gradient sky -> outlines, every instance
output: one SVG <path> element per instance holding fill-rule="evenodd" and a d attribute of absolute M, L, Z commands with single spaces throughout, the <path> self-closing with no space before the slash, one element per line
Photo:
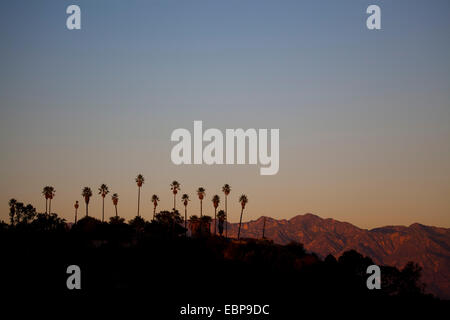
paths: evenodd
<path fill-rule="evenodd" d="M 199 185 L 206 188 L 205 214 L 213 214 L 211 198 L 225 182 L 233 187 L 229 202 L 229 219 L 235 223 L 239 218 L 238 196 L 245 192 L 250 199 L 243 220 L 255 219 L 262 215 L 287 219 L 306 212 L 350 222 L 364 228 L 417 222 L 450 228 L 450 1 L 440 1 L 314 1 L 224 1 L 27 1 L 7 0 L 0 3 L 0 209 L 0 219 L 8 220 L 7 201 L 12 197 L 45 211 L 45 202 L 40 190 L 47 184 L 57 188 L 52 210 L 72 222 L 75 200 L 82 201 L 81 188 L 89 185 L 95 193 L 90 206 L 90 215 L 100 218 L 102 201 L 96 190 L 102 182 L 119 194 L 119 214 L 129 219 L 136 214 L 137 188 L 133 178 L 140 172 L 146 177 L 141 199 L 142 216 L 150 218 L 152 210 L 150 198 L 154 192 L 161 198 L 160 209 L 172 208 L 169 183 L 176 178 L 182 185 L 181 193 L 191 194 L 189 214 L 198 214 L 199 202 L 194 192 Z M 259 176 L 259 166 L 244 165 L 224 166 L 174 166 L 170 159 L 170 133 L 177 128 L 193 129 L 193 120 L 203 120 L 204 128 L 280 128 L 280 172 L 274 176 Z M 365 25 L 366 9 L 371 3 L 380 5 L 382 12 L 382 31 L 368 31 Z M 66 6 L 77 3 L 82 9 L 82 31 L 66 30 Z M 114 214 L 109 195 L 106 204 L 106 216 Z"/>

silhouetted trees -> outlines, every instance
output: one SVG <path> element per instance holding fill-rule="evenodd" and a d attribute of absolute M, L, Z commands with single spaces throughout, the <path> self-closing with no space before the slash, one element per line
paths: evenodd
<path fill-rule="evenodd" d="M 43 189 L 42 194 L 44 195 L 46 202 L 46 213 L 50 212 L 51 214 L 51 202 L 53 198 L 55 195 L 55 191 L 54 187 L 50 186 L 45 186 Z"/>
<path fill-rule="evenodd" d="M 224 228 L 224 223 L 226 220 L 226 214 L 224 210 L 220 210 L 217 215 L 218 223 L 219 235 L 222 236 Z"/>
<path fill-rule="evenodd" d="M 177 210 L 174 210 L 170 211 L 162 211 L 156 215 L 155 222 L 165 229 L 168 233 L 170 233 L 175 237 L 181 234 L 185 233 L 185 229 L 180 225 L 183 223 L 183 218 L 182 218 Z"/>
<path fill-rule="evenodd" d="M 28 224 L 32 222 L 36 215 L 36 209 L 30 204 L 25 205 L 21 202 L 14 199 L 10 199 L 9 202 L 10 211 L 9 209 L 10 222 L 12 226 L 19 226 Z"/>
<path fill-rule="evenodd" d="M 245 196 L 244 194 L 240 196 L 239 201 L 241 204 L 241 210 L 239 226 L 238 233 L 238 241 L 240 238 L 240 233 L 242 221 L 243 211 L 244 210 L 247 203 L 248 203 L 248 199 L 246 195 Z"/>
<path fill-rule="evenodd" d="M 425 288 L 424 284 L 420 283 L 421 274 L 423 269 L 416 263 L 409 261 L 401 271 L 400 274 L 399 289 L 398 293 L 402 295 L 411 295 L 415 296 L 423 294 Z"/>
<path fill-rule="evenodd" d="M 138 216 L 136 216 L 127 223 L 138 233 L 142 233 L 147 223 L 142 217 Z"/>
<path fill-rule="evenodd" d="M 74 222 L 77 223 L 77 219 L 78 215 L 77 216 L 79 205 L 79 201 L 77 200 L 74 205 L 75 211 L 75 213 Z"/>
<path fill-rule="evenodd" d="M 142 174 L 138 174 L 136 178 L 135 177 L 135 181 L 138 187 L 138 194 L 137 211 L 137 216 L 140 216 L 140 190 L 142 186 L 143 185 L 145 180 Z"/>
<path fill-rule="evenodd" d="M 205 237 L 210 235 L 210 227 L 212 219 L 211 217 L 206 215 L 205 216 L 197 217 L 196 215 L 192 215 L 194 216 L 191 216 L 189 222 L 190 222 L 190 226 L 191 232 L 193 237 L 202 238 L 200 237 Z"/>
<path fill-rule="evenodd" d="M 92 196 L 92 190 L 88 187 L 84 187 L 82 191 L 82 195 L 85 200 L 86 210 L 86 217 L 89 216 L 88 212 L 88 208 L 90 200 L 90 199 Z"/>
<path fill-rule="evenodd" d="M 185 234 L 187 237 L 187 207 L 189 200 L 190 202 L 189 195 L 187 194 L 183 194 L 181 199 L 183 203 L 185 210 L 185 215 L 184 219 L 185 225 L 185 230 L 186 228 Z"/>
<path fill-rule="evenodd" d="M 111 217 L 110 218 L 110 224 L 123 224 L 125 223 L 125 219 L 120 217 L 116 215 L 117 216 Z"/>
<path fill-rule="evenodd" d="M 231 190 L 231 188 L 229 184 L 224 184 L 223 188 L 222 186 L 222 191 L 224 192 L 225 196 L 225 237 L 228 237 L 227 230 L 227 225 L 228 225 L 227 221 L 228 217 L 227 202 L 228 195 L 230 194 Z"/>
<path fill-rule="evenodd" d="M 153 194 L 151 200 L 151 201 L 153 204 L 153 220 L 155 219 L 156 209 L 157 206 L 159 201 L 160 201 L 159 197 L 155 194 Z"/>
<path fill-rule="evenodd" d="M 203 214 L 202 209 L 202 202 L 206 193 L 204 188 L 203 187 L 199 187 L 197 190 L 197 194 L 200 200 L 200 218 Z"/>
<path fill-rule="evenodd" d="M 66 225 L 65 219 L 60 218 L 56 213 L 42 214 L 44 213 L 38 213 L 35 218 L 31 223 L 31 226 L 33 230 L 41 232 L 45 232 L 56 231 L 61 232 L 65 231 Z"/>
<path fill-rule="evenodd" d="M 118 217 L 118 213 L 117 206 L 118 205 L 119 197 L 117 193 L 114 193 L 111 198 L 112 198 L 112 201 L 115 208 L 115 215 L 116 219 Z"/>
<path fill-rule="evenodd" d="M 180 185 L 178 181 L 174 181 L 170 184 L 174 199 L 173 202 L 174 204 L 173 208 L 175 211 L 176 207 L 176 196 L 177 194 L 180 189 Z"/>
<path fill-rule="evenodd" d="M 39 232 L 60 231 L 64 231 L 66 226 L 65 220 L 61 218 L 60 219 L 56 213 L 37 213 L 35 208 L 30 204 L 25 205 L 21 202 L 14 199 L 9 200 L 10 214 L 10 226 L 19 229 L 34 231 Z"/>
<path fill-rule="evenodd" d="M 296 242 L 291 242 L 284 247 L 290 252 L 297 257 L 302 257 L 306 255 L 306 251 L 303 245 L 303 244 Z"/>
<path fill-rule="evenodd" d="M 217 216 L 217 209 L 220 202 L 220 197 L 218 195 L 214 195 L 212 199 L 212 201 L 214 208 L 214 235 L 216 235 Z"/>
<path fill-rule="evenodd" d="M 99 190 L 98 194 L 101 195 L 102 199 L 102 220 L 100 221 L 104 222 L 104 200 L 106 196 L 109 192 L 109 189 L 107 185 L 105 184 L 103 184 L 99 187 L 98 192 Z"/>
<path fill-rule="evenodd" d="M 201 226 L 201 228 L 200 228 L 202 236 L 210 235 L 211 231 L 211 223 L 212 219 L 211 217 L 207 215 L 204 215 L 199 218 L 199 219 Z"/>
<path fill-rule="evenodd" d="M 173 277 L 180 265 L 189 274 L 200 269 L 206 271 L 201 275 L 210 280 L 220 274 L 220 282 L 231 283 L 237 279 L 244 279 L 246 284 L 240 288 L 243 295 L 265 294 L 277 297 L 280 292 L 295 292 L 295 298 L 314 295 L 321 298 L 326 296 L 358 298 L 373 297 L 413 297 L 417 299 L 430 299 L 424 293 L 424 286 L 420 281 L 422 268 L 411 261 L 401 269 L 390 266 L 381 266 L 382 290 L 367 290 L 367 266 L 374 264 L 370 257 L 366 257 L 354 250 L 346 251 L 337 259 L 331 254 L 322 260 L 313 253 L 307 252 L 302 244 L 294 242 L 284 245 L 275 244 L 267 240 L 247 239 L 240 241 L 232 241 L 226 238 L 210 236 L 212 219 L 208 216 L 191 216 L 189 222 L 193 237 L 184 237 L 186 223 L 177 210 L 158 212 L 150 223 L 140 216 L 136 216 L 127 223 L 117 215 L 109 219 L 109 223 L 87 216 L 72 225 L 68 224 L 55 213 L 37 213 L 34 207 L 11 199 L 9 203 L 10 225 L 0 221 L 0 246 L 12 252 L 32 252 L 37 256 L 30 260 L 25 256 L 1 256 L 9 264 L 8 277 L 20 277 L 20 272 L 25 266 L 31 270 L 38 267 L 42 270 L 50 270 L 54 264 L 62 268 L 70 262 L 82 263 L 90 273 L 90 286 L 105 288 L 116 285 L 119 281 L 128 288 L 153 285 L 157 290 L 172 289 L 180 280 Z M 227 213 L 220 209 L 217 214 L 218 232 L 222 236 Z M 233 285 L 229 289 L 224 286 L 224 292 L 231 292 Z M 240 197 L 245 206 L 248 199 Z M 50 272 L 46 279 L 53 279 Z"/>

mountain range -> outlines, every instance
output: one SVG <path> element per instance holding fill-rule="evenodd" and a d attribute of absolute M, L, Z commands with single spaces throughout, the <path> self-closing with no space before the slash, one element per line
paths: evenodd
<path fill-rule="evenodd" d="M 426 285 L 426 292 L 432 293 L 443 299 L 450 299 L 450 229 L 446 228 L 427 226 L 417 223 L 406 226 L 388 226 L 371 229 L 361 229 L 349 223 L 335 220 L 330 218 L 325 219 L 309 213 L 302 215 L 298 215 L 288 220 L 278 220 L 268 217 L 261 217 L 256 220 L 243 223 L 241 229 L 241 238 L 261 238 L 265 218 L 265 237 L 279 244 L 286 244 L 293 241 L 302 243 L 307 250 L 316 253 L 319 257 L 323 258 L 330 254 L 338 258 L 343 252 L 353 249 L 364 255 L 371 257 L 376 264 L 395 266 L 402 269 L 408 261 L 417 262 L 423 268 L 422 275 L 422 280 Z M 228 224 L 228 236 L 237 237 L 238 223 Z"/>

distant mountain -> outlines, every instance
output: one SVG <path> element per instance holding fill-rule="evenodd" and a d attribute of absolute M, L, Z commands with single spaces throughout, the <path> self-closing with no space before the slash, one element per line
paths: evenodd
<path fill-rule="evenodd" d="M 382 265 L 390 265 L 402 268 L 408 261 L 414 261 L 423 267 L 422 281 L 427 285 L 426 291 L 434 294 L 441 298 L 450 299 L 450 229 L 427 226 L 416 223 L 409 226 L 387 226 L 368 230 L 359 228 L 349 223 L 337 221 L 333 219 L 324 219 L 312 214 L 297 215 L 289 220 L 277 220 L 266 217 L 265 237 L 279 244 L 286 244 L 292 241 L 302 242 L 306 249 L 315 253 L 323 258 L 329 254 L 339 257 L 345 251 L 353 249 L 372 258 L 375 263 Z M 260 216 L 259 220 L 242 223 L 241 237 L 261 238 L 264 218 Z M 238 223 L 228 225 L 228 236 L 237 237 Z"/>

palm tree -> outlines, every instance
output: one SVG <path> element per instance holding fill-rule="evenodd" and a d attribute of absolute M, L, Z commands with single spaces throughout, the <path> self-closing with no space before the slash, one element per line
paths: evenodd
<path fill-rule="evenodd" d="M 153 215 L 153 220 L 155 219 L 155 215 L 156 209 L 157 206 L 159 201 L 160 201 L 159 197 L 155 194 L 153 195 L 152 196 L 151 200 L 154 206 Z"/>
<path fill-rule="evenodd" d="M 224 192 L 225 196 L 225 237 L 227 237 L 227 219 L 228 215 L 227 208 L 227 198 L 231 190 L 231 189 L 230 185 L 226 184 L 222 187 L 222 191 Z"/>
<path fill-rule="evenodd" d="M 50 192 L 49 189 L 50 187 L 49 186 L 45 186 L 42 191 L 43 196 L 44 195 L 46 202 L 46 206 L 45 213 L 48 213 L 48 201 Z"/>
<path fill-rule="evenodd" d="M 79 207 L 79 204 L 78 199 L 74 205 L 75 211 L 75 223 L 77 223 L 77 211 Z"/>
<path fill-rule="evenodd" d="M 185 208 L 185 227 L 186 231 L 185 232 L 185 236 L 187 236 L 187 207 L 188 201 L 190 201 L 188 194 L 183 194 L 182 197 L 182 201 Z"/>
<path fill-rule="evenodd" d="M 49 189 L 49 213 L 51 213 L 51 204 L 52 200 L 55 195 L 55 191 L 54 187 L 50 186 L 48 187 Z"/>
<path fill-rule="evenodd" d="M 90 198 L 92 195 L 92 190 L 88 187 L 84 187 L 82 191 L 82 196 L 84 197 L 86 205 L 86 216 L 88 216 L 88 207 L 90 199 Z"/>
<path fill-rule="evenodd" d="M 51 201 L 53 198 L 55 194 L 55 189 L 51 186 L 45 186 L 43 189 L 42 194 L 44 195 L 46 202 L 46 212 L 47 214 L 49 210 L 51 213 Z M 49 204 L 50 201 L 50 206 Z"/>
<path fill-rule="evenodd" d="M 174 211 L 176 208 L 176 195 L 178 191 L 179 189 L 180 191 L 180 185 L 177 181 L 173 181 L 170 186 L 174 196 Z"/>
<path fill-rule="evenodd" d="M 99 188 L 98 190 L 100 195 L 102 196 L 102 222 L 104 222 L 104 202 L 105 196 L 109 193 L 109 189 L 106 184 L 102 184 Z"/>
<path fill-rule="evenodd" d="M 216 231 L 217 217 L 217 208 L 220 202 L 220 197 L 218 195 L 214 195 L 212 199 L 213 205 L 215 210 L 214 223 L 214 235 L 216 235 Z"/>
<path fill-rule="evenodd" d="M 140 190 L 144 182 L 144 178 L 142 174 L 138 174 L 138 175 L 135 179 L 136 184 L 137 182 L 138 190 L 138 203 L 137 212 L 137 216 L 141 216 L 139 215 L 140 203 Z"/>
<path fill-rule="evenodd" d="M 203 187 L 199 187 L 197 191 L 198 196 L 200 200 L 200 218 L 202 215 L 202 201 L 206 193 L 204 188 Z"/>
<path fill-rule="evenodd" d="M 117 206 L 119 199 L 119 197 L 117 193 L 114 193 L 111 198 L 112 198 L 113 205 L 115 206 L 115 214 L 116 218 L 118 217 Z"/>
<path fill-rule="evenodd" d="M 238 234 L 238 241 L 240 238 L 240 233 L 242 220 L 243 210 L 245 209 L 245 205 L 248 203 L 248 199 L 246 195 L 244 194 L 242 194 L 239 199 L 239 201 L 241 204 L 241 212 L 239 225 Z"/>
<path fill-rule="evenodd" d="M 223 232 L 223 228 L 224 222 L 226 218 L 226 214 L 224 210 L 219 210 L 218 214 L 217 212 L 218 226 L 220 236 L 222 236 Z"/>

